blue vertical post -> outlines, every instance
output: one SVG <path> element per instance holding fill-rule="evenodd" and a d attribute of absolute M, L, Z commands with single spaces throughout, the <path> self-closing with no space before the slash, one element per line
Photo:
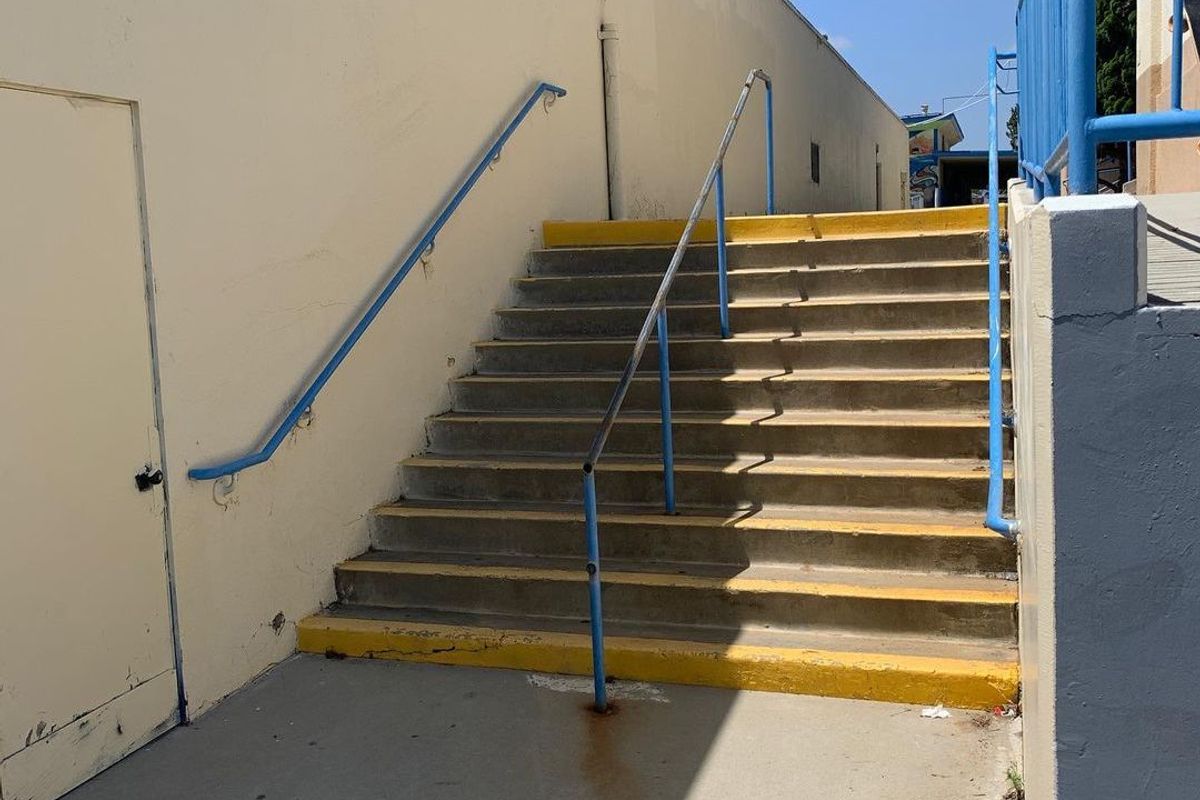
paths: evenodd
<path fill-rule="evenodd" d="M 1066 25 L 1067 39 L 1067 131 L 1069 138 L 1068 178 L 1071 194 L 1094 194 L 1097 189 L 1096 147 L 1088 129 L 1089 122 L 1096 114 L 1097 95 L 1096 82 L 1096 0 L 1071 0 L 1068 6 Z"/>
<path fill-rule="evenodd" d="M 594 465 L 587 465 L 584 470 L 584 499 L 587 548 L 587 566 L 590 618 L 595 706 L 597 712 L 607 711 L 607 698 L 605 678 L 603 621 L 601 595 L 597 508 L 594 469 Z"/>
<path fill-rule="evenodd" d="M 988 323 L 989 411 L 989 481 L 985 526 L 1010 538 L 1015 537 L 1018 527 L 1015 521 L 1003 518 L 1003 473 L 1002 340 L 1001 336 L 999 190 L 997 51 L 993 46 L 989 54 L 989 150 L 988 173 L 989 228 L 988 249 L 989 262 L 988 277 Z"/>
<path fill-rule="evenodd" d="M 772 215 L 776 214 L 775 203 L 775 175 L 773 120 L 773 91 L 771 82 L 765 82 L 765 112 L 766 144 L 766 172 L 767 214 Z"/>
<path fill-rule="evenodd" d="M 676 506 L 674 476 L 673 439 L 671 416 L 670 374 L 667 311 L 665 305 L 657 316 L 657 325 L 659 364 L 661 427 L 663 458 L 664 492 L 665 509 L 667 514 L 674 514 Z"/>
<path fill-rule="evenodd" d="M 723 339 L 730 339 L 730 329 L 728 303 L 728 296 L 725 199 L 723 169 L 723 164 L 716 173 L 716 232 L 718 255 L 718 289 L 720 332 Z"/>
<path fill-rule="evenodd" d="M 1172 30 L 1172 67 L 1171 106 L 1173 110 L 1182 110 L 1183 42 L 1184 14 L 1184 0 L 1174 0 L 1173 5 Z"/>

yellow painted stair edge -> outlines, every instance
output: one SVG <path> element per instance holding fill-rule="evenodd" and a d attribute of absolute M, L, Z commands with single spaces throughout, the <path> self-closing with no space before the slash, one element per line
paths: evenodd
<path fill-rule="evenodd" d="M 956 208 L 827 214 L 784 215 L 728 218 L 726 228 L 727 241 L 734 243 L 761 242 L 779 242 L 836 238 L 933 234 L 959 232 L 983 232 L 987 230 L 987 206 L 966 206 Z M 659 245 L 676 244 L 684 231 L 685 220 L 647 220 L 579 221 L 548 220 L 543 223 L 544 247 L 571 247 Z M 715 220 L 701 219 L 691 236 L 694 243 L 711 243 L 716 241 Z M 1005 225 L 1007 207 L 1001 205 L 1001 226 Z"/>
<path fill-rule="evenodd" d="M 958 708 L 985 709 L 1014 700 L 1020 679 L 1017 663 L 782 648 L 618 637 L 606 639 L 606 663 L 610 676 L 623 679 L 907 703 L 942 704 Z M 591 674 L 590 642 L 587 635 L 313 616 L 298 624 L 298 650 L 311 653 L 580 675 Z"/>

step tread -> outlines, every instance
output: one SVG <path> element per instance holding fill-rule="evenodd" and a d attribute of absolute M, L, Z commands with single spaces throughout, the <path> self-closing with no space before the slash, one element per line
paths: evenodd
<path fill-rule="evenodd" d="M 987 329 L 953 328 L 955 329 L 831 331 L 816 331 L 805 333 L 786 331 L 755 333 L 736 333 L 727 339 L 716 336 L 674 335 L 670 337 L 672 343 L 694 343 L 727 346 L 750 343 L 804 344 L 810 342 L 843 342 L 974 340 L 986 341 L 989 337 Z M 473 343 L 473 347 L 537 347 L 587 344 L 592 345 L 624 344 L 631 345 L 637 340 L 635 336 L 623 337 L 602 336 L 593 338 L 567 337 L 552 339 L 499 339 L 483 340 Z M 1003 331 L 1001 336 L 1008 339 L 1008 331 Z"/>
<path fill-rule="evenodd" d="M 942 268 L 946 269 L 979 268 L 989 266 L 986 259 L 878 262 L 858 264 L 839 264 L 798 265 L 766 267 L 731 267 L 726 271 L 730 275 L 780 275 L 870 271 L 878 270 Z M 533 274 L 512 278 L 513 282 L 518 283 L 539 281 L 586 280 L 611 280 L 615 278 L 662 279 L 670 257 L 663 262 L 663 270 L 652 272 L 613 272 L 609 273 L 583 272 L 572 274 Z M 682 270 L 677 275 L 698 276 L 714 276 L 718 274 L 716 269 Z M 583 248 L 587 252 L 595 252 L 604 248 Z M 547 252 L 562 253 L 558 248 Z"/>
<path fill-rule="evenodd" d="M 987 291 L 970 292 L 950 291 L 936 293 L 876 294 L 815 298 L 811 299 L 747 300 L 730 301 L 727 306 L 731 309 L 765 309 L 850 306 L 863 305 L 901 305 L 929 303 L 980 302 L 990 299 Z M 524 306 L 506 306 L 494 310 L 500 314 L 557 313 L 587 311 L 610 311 L 649 310 L 649 303 L 588 302 L 576 304 L 559 304 Z M 672 310 L 698 309 L 703 310 L 715 310 L 719 306 L 714 302 L 669 302 L 668 307 Z M 1009 299 L 1006 291 L 1001 299 Z"/>
<path fill-rule="evenodd" d="M 1016 583 L 997 577 L 943 574 L 931 575 L 895 571 L 833 568 L 816 569 L 786 565 L 735 566 L 687 563 L 652 563 L 611 560 L 605 561 L 601 574 L 603 584 L 710 590 L 746 593 L 775 593 L 921 602 L 948 602 L 993 605 L 1013 605 L 1017 599 Z M 583 558 L 541 556 L 469 555 L 465 554 L 373 551 L 338 564 L 339 571 L 503 580 L 587 582 Z"/>
<path fill-rule="evenodd" d="M 677 425 L 689 424 L 740 427 L 795 427 L 818 426 L 943 428 L 986 428 L 988 424 L 987 414 L 977 412 L 921 411 L 791 411 L 783 412 L 743 410 L 729 412 L 683 411 L 672 411 L 672 424 Z M 476 424 L 480 423 L 573 424 L 599 424 L 603 415 L 574 413 L 448 411 L 428 419 L 442 423 Z M 617 424 L 661 425 L 661 415 L 655 411 L 631 411 L 620 413 Z"/>
<path fill-rule="evenodd" d="M 728 653 L 732 647 L 745 648 L 746 654 L 775 659 L 801 655 L 838 661 L 838 654 L 852 654 L 859 658 L 940 660 L 966 667 L 974 663 L 990 663 L 1015 667 L 1018 659 L 1017 645 L 990 640 L 916 636 L 908 634 L 875 633 L 871 634 L 812 630 L 776 630 L 760 628 L 720 629 L 661 623 L 644 623 L 614 620 L 605 622 L 606 650 L 623 646 L 627 640 L 646 644 L 662 642 L 662 649 L 714 649 Z M 360 625 L 364 628 L 379 626 L 429 632 L 452 628 L 533 636 L 540 635 L 582 637 L 584 646 L 591 643 L 586 620 L 528 615 L 507 615 L 421 609 L 403 609 L 336 603 L 302 621 L 300 625 Z"/>
<path fill-rule="evenodd" d="M 861 535 L 874 535 L 994 539 L 998 536 L 984 527 L 982 513 L 969 512 L 881 510 L 872 508 L 810 507 L 803 517 L 762 508 L 753 511 L 707 507 L 681 507 L 676 515 L 664 515 L 660 505 L 649 506 L 600 506 L 599 520 L 602 525 L 650 525 L 676 527 L 748 528 L 782 532 L 815 531 Z M 583 523 L 583 512 L 580 504 L 523 504 L 504 502 L 437 500 L 408 500 L 375 507 L 374 513 L 383 516 L 418 518 L 504 519 L 537 522 Z"/>
<path fill-rule="evenodd" d="M 905 459 L 870 457 L 843 458 L 815 456 L 790 456 L 765 459 L 761 456 L 738 455 L 727 457 L 680 457 L 675 460 L 675 472 L 757 473 L 763 474 L 879 477 L 986 480 L 988 476 L 987 461 L 975 459 Z M 581 471 L 581 464 L 575 455 L 538 454 L 534 455 L 455 455 L 421 454 L 404 460 L 402 464 L 409 467 L 456 468 L 529 469 Z M 611 455 L 604 458 L 596 467 L 598 473 L 619 471 L 658 472 L 662 469 L 661 459 L 654 456 Z M 1006 467 L 1006 477 L 1010 477 L 1010 469 Z"/>
<path fill-rule="evenodd" d="M 672 370 L 671 381 L 706 381 L 746 383 L 814 381 L 873 381 L 886 382 L 951 381 L 986 382 L 990 379 L 986 368 L 969 368 L 957 369 L 937 368 L 847 369 L 825 368 L 817 369 L 782 371 L 775 369 L 740 369 L 732 371 L 714 370 Z M 452 382 L 523 383 L 532 381 L 549 382 L 573 381 L 614 382 L 621 376 L 617 371 L 565 372 L 528 372 L 474 373 L 453 378 Z M 634 374 L 634 380 L 658 382 L 658 371 L 642 371 Z M 1011 371 L 1006 369 L 1003 374 L 1003 380 L 1011 380 Z"/>

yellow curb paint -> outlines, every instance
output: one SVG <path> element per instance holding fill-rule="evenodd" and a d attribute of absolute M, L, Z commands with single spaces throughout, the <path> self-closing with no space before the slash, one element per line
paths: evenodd
<path fill-rule="evenodd" d="M 601 513 L 599 522 L 606 525 L 649 525 L 665 527 L 706 527 L 761 530 L 779 532 L 802 532 L 942 538 L 968 538 L 995 539 L 997 535 L 983 527 L 982 521 L 973 526 L 894 522 L 877 523 L 854 521 L 747 516 L 730 517 L 678 516 Z M 549 511 L 497 509 L 476 507 L 464 508 L 441 508 L 401 505 L 382 505 L 374 509 L 374 513 L 383 516 L 415 518 L 480 518 L 515 521 L 583 523 L 583 513 Z"/>
<path fill-rule="evenodd" d="M 823 239 L 927 235 L 960 232 L 983 232 L 987 230 L 987 209 L 981 205 L 955 208 L 833 214 L 785 215 L 727 218 L 726 239 L 731 243 L 764 242 L 784 242 Z M 548 221 L 543 222 L 543 238 L 545 247 L 631 246 L 676 244 L 682 235 L 686 220 Z M 691 241 L 695 243 L 711 243 L 716 241 L 715 220 L 701 219 L 695 227 Z M 1001 205 L 1001 225 L 1006 224 L 1006 206 Z"/>
<path fill-rule="evenodd" d="M 761 594 L 772 593 L 874 600 L 973 604 L 1006 606 L 1017 603 L 1016 587 L 1001 589 L 979 589 L 890 586 L 873 586 L 811 581 L 797 581 L 731 577 L 727 578 L 691 575 L 605 571 L 603 584 L 726 591 L 738 593 Z M 483 565 L 466 565 L 420 562 L 352 560 L 341 563 L 337 568 L 343 572 L 371 573 L 476 579 L 566 582 L 583 582 L 588 578 L 581 570 L 564 570 Z"/>
<path fill-rule="evenodd" d="M 985 709 L 1014 700 L 1020 683 L 1017 663 L 894 655 L 616 637 L 607 637 L 605 645 L 608 674 L 623 679 L 919 704 L 941 703 L 956 708 Z M 298 649 L 303 652 L 580 675 L 591 674 L 590 641 L 586 635 L 313 616 L 298 624 Z"/>

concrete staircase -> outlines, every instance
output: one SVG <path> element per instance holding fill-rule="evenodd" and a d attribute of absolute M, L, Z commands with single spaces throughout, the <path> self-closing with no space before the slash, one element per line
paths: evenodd
<path fill-rule="evenodd" d="M 733 339 L 720 340 L 717 331 L 715 246 L 692 246 L 670 297 L 671 359 L 679 516 L 663 515 L 656 348 L 650 346 L 598 469 L 608 666 L 614 677 L 985 708 L 1012 700 L 1017 692 L 1015 550 L 980 524 L 986 497 L 986 263 L 982 213 L 896 215 L 836 215 L 839 226 L 884 232 L 786 242 L 756 242 L 752 221 L 741 220 L 729 252 Z M 378 508 L 375 549 L 336 568 L 338 603 L 300 624 L 300 649 L 312 652 L 586 674 L 589 670 L 580 465 L 673 248 L 660 223 L 611 223 L 557 230 L 548 222 L 546 240 L 561 246 L 532 253 L 528 276 L 515 281 L 513 306 L 496 311 L 496 338 L 476 346 L 476 372 L 452 381 L 453 410 L 428 420 L 429 451 L 402 463 L 404 500 Z M 762 235 L 778 237 L 778 217 Z"/>

